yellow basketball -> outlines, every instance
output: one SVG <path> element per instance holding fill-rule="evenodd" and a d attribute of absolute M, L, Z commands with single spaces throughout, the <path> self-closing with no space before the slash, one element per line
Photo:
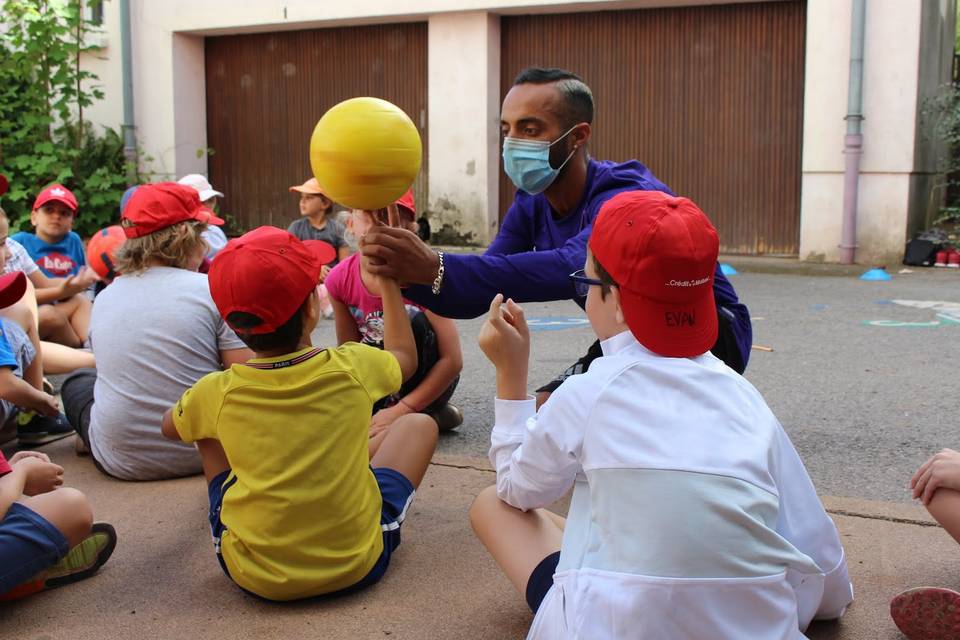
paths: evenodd
<path fill-rule="evenodd" d="M 310 141 L 310 156 L 313 173 L 330 199 L 347 207 L 370 210 L 383 208 L 392 203 L 408 190 L 417 176 L 421 165 L 422 143 L 414 123 L 399 107 L 387 101 L 370 97 L 360 97 L 344 101 L 329 109 L 316 125 Z"/>

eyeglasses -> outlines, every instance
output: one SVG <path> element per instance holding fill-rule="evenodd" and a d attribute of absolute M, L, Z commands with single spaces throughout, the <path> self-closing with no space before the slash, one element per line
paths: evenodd
<path fill-rule="evenodd" d="M 574 286 L 577 296 L 582 297 L 586 297 L 589 291 L 589 287 L 593 285 L 600 286 L 604 284 L 601 280 L 591 278 L 585 275 L 585 271 L 582 269 L 568 275 Z"/>

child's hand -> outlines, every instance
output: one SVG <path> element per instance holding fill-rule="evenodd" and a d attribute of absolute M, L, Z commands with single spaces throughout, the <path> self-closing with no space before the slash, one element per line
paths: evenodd
<path fill-rule="evenodd" d="M 960 453 L 950 449 L 943 449 L 928 459 L 918 470 L 911 479 L 911 485 L 913 497 L 922 501 L 925 506 L 929 503 L 937 489 L 943 487 L 955 490 L 960 490 Z"/>
<path fill-rule="evenodd" d="M 331 267 L 328 265 L 323 265 L 321 268 L 319 282 L 322 284 L 331 271 Z"/>
<path fill-rule="evenodd" d="M 480 331 L 478 342 L 481 349 L 498 370 L 503 369 L 515 371 L 526 370 L 529 357 L 529 349 L 530 343 L 529 332 L 522 309 L 510 299 L 504 306 L 502 294 L 497 294 L 491 303 L 489 314 Z"/>
<path fill-rule="evenodd" d="M 401 403 L 384 408 L 376 412 L 371 419 L 370 430 L 370 437 L 373 437 L 391 425 L 396 420 L 402 416 L 411 412 L 406 406 Z"/>
<path fill-rule="evenodd" d="M 63 468 L 56 464 L 48 462 L 36 457 L 27 457 L 18 461 L 15 471 L 24 473 L 25 480 L 23 493 L 28 496 L 33 496 L 50 492 L 63 484 Z"/>
<path fill-rule="evenodd" d="M 83 266 L 78 272 L 75 277 L 78 286 L 82 286 L 81 290 L 85 290 L 95 283 L 100 281 L 101 277 L 93 269 L 88 266 Z"/>
<path fill-rule="evenodd" d="M 33 408 L 37 412 L 44 416 L 55 416 L 59 414 L 60 407 L 56 397 L 41 391 L 39 393 L 41 397 Z"/>
<path fill-rule="evenodd" d="M 45 462 L 50 462 L 49 456 L 41 452 L 31 451 L 18 451 L 8 461 L 11 466 L 24 459 L 29 458 L 37 458 Z"/>

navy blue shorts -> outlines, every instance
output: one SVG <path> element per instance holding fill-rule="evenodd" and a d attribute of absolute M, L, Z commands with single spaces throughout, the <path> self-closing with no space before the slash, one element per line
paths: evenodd
<path fill-rule="evenodd" d="M 549 590 L 553 585 L 553 577 L 556 571 L 560 557 L 560 552 L 558 551 L 547 556 L 535 567 L 530 576 L 526 588 L 526 598 L 528 605 L 533 613 L 536 613 L 539 607 Z"/>
<path fill-rule="evenodd" d="M 63 558 L 69 551 L 68 541 L 60 531 L 43 517 L 20 503 L 13 503 L 0 523 L 0 594 L 4 594 L 34 577 Z"/>
<path fill-rule="evenodd" d="M 393 469 L 382 467 L 372 469 L 382 495 L 381 526 L 383 534 L 383 551 L 375 564 L 368 574 L 355 584 L 338 591 L 323 595 L 322 597 L 336 597 L 361 590 L 379 581 L 386 572 L 392 554 L 399 546 L 401 541 L 400 528 L 415 494 L 414 486 L 404 475 Z M 210 507 L 209 517 L 215 550 L 220 565 L 225 574 L 230 577 L 229 571 L 222 557 L 220 543 L 223 532 L 227 529 L 220 519 L 220 514 L 224 495 L 236 481 L 235 477 L 227 482 L 231 470 L 227 470 L 213 478 L 208 487 Z M 263 600 L 262 596 L 243 590 Z"/>

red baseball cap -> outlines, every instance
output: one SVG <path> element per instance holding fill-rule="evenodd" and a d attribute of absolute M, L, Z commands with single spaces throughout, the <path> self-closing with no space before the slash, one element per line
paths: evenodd
<path fill-rule="evenodd" d="M 226 320 L 231 313 L 238 311 L 256 315 L 264 322 L 253 329 L 241 329 L 245 333 L 259 334 L 272 333 L 288 321 L 299 309 L 309 294 L 317 286 L 322 265 L 313 251 L 297 238 L 285 230 L 269 226 L 261 226 L 230 242 L 217 255 L 213 261 L 208 275 L 211 295 L 222 317 Z"/>
<path fill-rule="evenodd" d="M 35 210 L 52 201 L 60 202 L 67 206 L 75 214 L 78 208 L 78 203 L 74 194 L 65 187 L 59 184 L 53 184 L 44 189 L 37 197 L 32 208 Z"/>
<path fill-rule="evenodd" d="M 325 241 L 319 240 L 306 240 L 302 242 L 311 250 L 322 265 L 326 265 L 334 261 L 337 257 L 337 251 L 332 245 Z"/>
<path fill-rule="evenodd" d="M 140 185 L 130 198 L 122 212 L 121 223 L 127 238 L 135 238 L 144 236 L 184 221 L 193 220 L 212 225 L 223 225 L 224 221 L 201 204 L 198 191 L 192 187 L 171 182 Z"/>
<path fill-rule="evenodd" d="M 410 211 L 415 217 L 416 211 L 412 189 L 408 189 L 400 198 L 395 201 L 395 205 L 404 207 Z"/>
<path fill-rule="evenodd" d="M 718 234 L 706 215 L 689 199 L 654 191 L 631 191 L 618 194 L 603 205 L 594 221 L 589 246 L 592 253 L 617 284 L 620 293 L 621 307 L 628 327 L 640 343 L 655 353 L 670 357 L 691 357 L 705 353 L 715 345 L 718 332 L 717 312 L 713 292 L 714 275 L 719 249 Z"/>
<path fill-rule="evenodd" d="M 24 295 L 27 289 L 27 280 L 25 274 L 21 271 L 16 271 L 0 276 L 0 309 L 8 307 L 19 301 Z"/>

